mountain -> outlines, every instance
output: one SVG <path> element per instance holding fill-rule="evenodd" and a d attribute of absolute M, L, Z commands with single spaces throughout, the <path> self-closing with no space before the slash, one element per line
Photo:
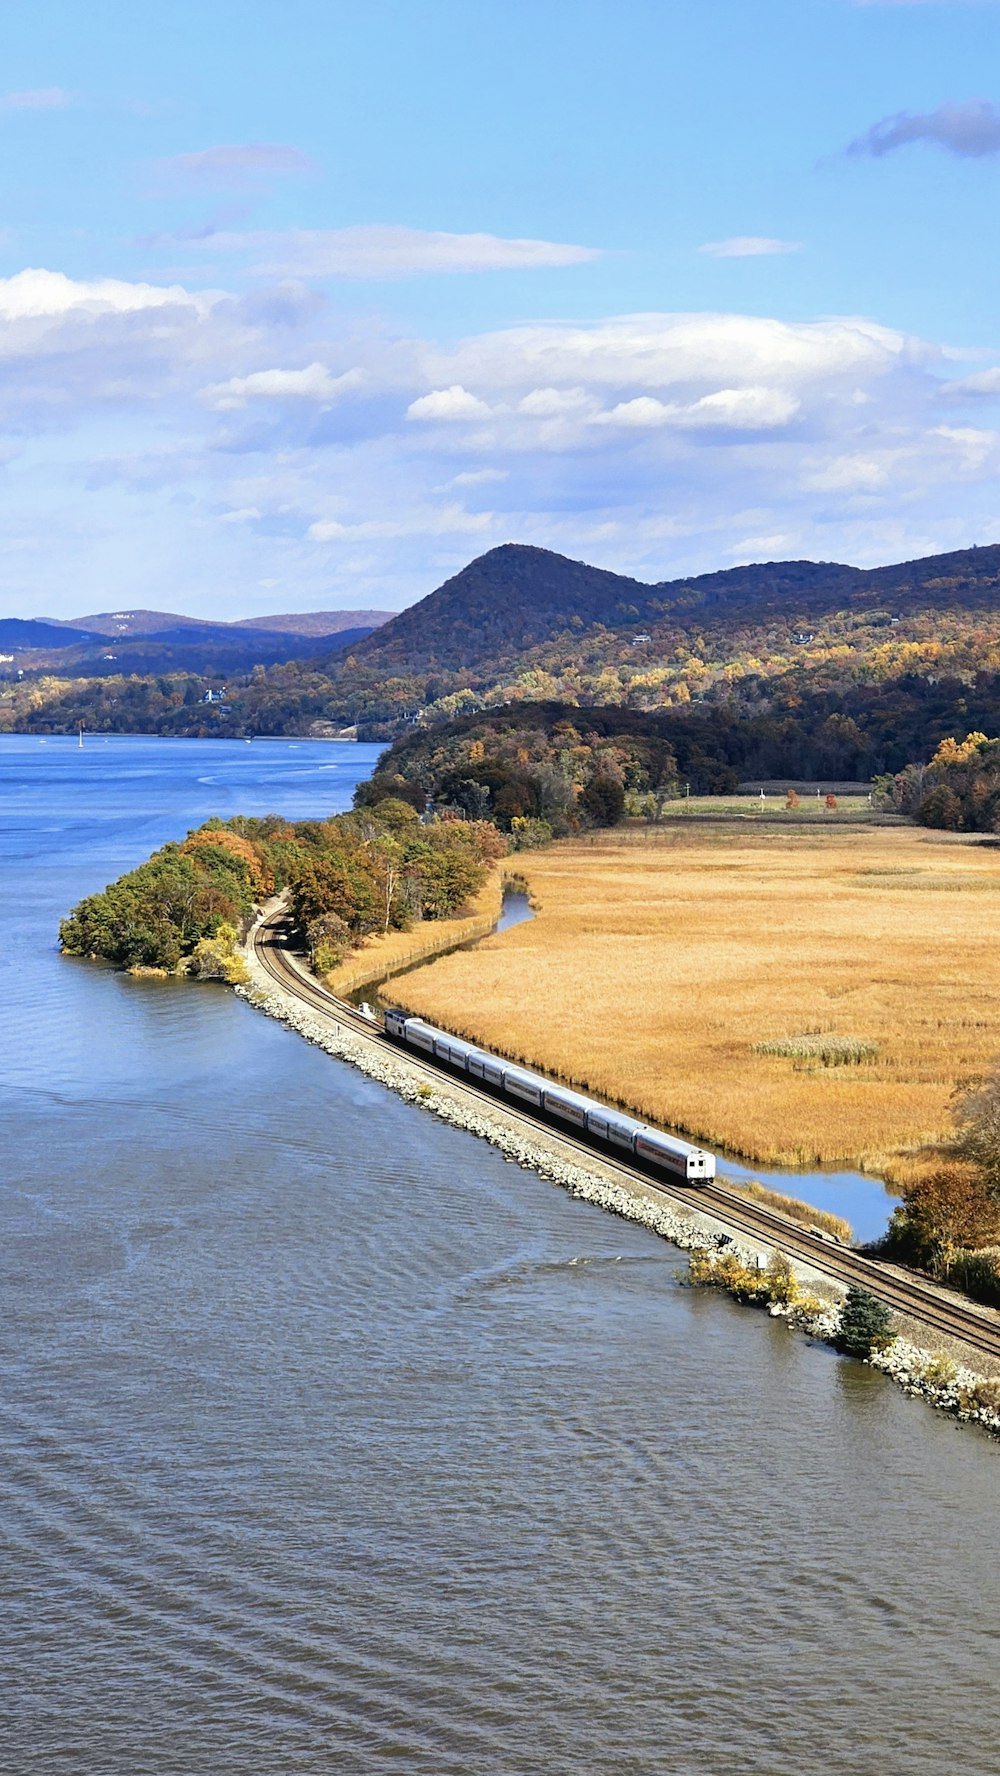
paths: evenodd
<path fill-rule="evenodd" d="M 354 651 L 359 663 L 382 670 L 459 670 L 500 654 L 524 651 L 572 626 L 634 622 L 641 616 L 654 588 L 536 547 L 510 544 L 497 547 L 477 559 L 422 600 L 390 619 L 378 634 Z"/>
<path fill-rule="evenodd" d="M 55 621 L 43 619 L 0 618 L 0 650 L 56 649 L 80 646 L 81 633 Z M 88 634 L 86 639 L 93 642 L 98 639 L 97 634 Z"/>
<path fill-rule="evenodd" d="M 964 550 L 870 570 L 837 563 L 794 561 L 755 564 L 649 585 L 533 547 L 506 544 L 478 558 L 419 603 L 370 631 L 356 627 L 320 636 L 269 630 L 257 624 L 217 624 L 160 613 L 109 613 L 115 623 L 137 622 L 143 632 L 90 633 L 59 625 L 47 648 L 24 649 L 0 670 L 0 727 L 59 733 L 82 723 L 94 731 L 281 735 L 355 730 L 361 739 L 390 740 L 414 725 L 434 726 L 459 713 L 543 700 L 581 708 L 614 705 L 646 713 L 692 706 L 711 720 L 746 722 L 809 706 L 818 726 L 816 759 L 854 756 L 861 726 L 879 730 L 873 761 L 895 757 L 886 737 L 893 728 L 912 757 L 925 756 L 935 733 L 993 721 L 994 680 L 1000 681 L 1000 545 Z M 38 699 L 37 678 L 42 673 L 73 683 L 53 686 Z M 204 691 L 225 684 L 225 700 L 204 704 Z M 879 686 L 876 722 L 865 687 Z"/>
<path fill-rule="evenodd" d="M 393 613 L 376 610 L 343 610 L 261 616 L 231 621 L 205 619 L 155 610 L 138 609 L 99 613 L 66 620 L 68 627 L 107 637 L 136 636 L 176 636 L 180 631 L 230 633 L 235 630 L 261 630 L 267 633 L 307 637 L 328 637 L 345 630 L 371 630 L 390 619 Z"/>
<path fill-rule="evenodd" d="M 794 561 L 749 565 L 679 580 L 648 584 L 533 547 L 509 544 L 490 550 L 419 602 L 393 617 L 351 652 L 358 666 L 379 674 L 484 672 L 563 637 L 567 651 L 579 653 L 585 638 L 599 640 L 602 632 L 621 632 L 621 636 L 699 631 L 706 625 L 736 627 L 766 626 L 771 619 L 798 626 L 840 610 L 871 615 L 885 605 L 884 622 L 927 608 L 996 611 L 1000 602 L 1000 545 L 991 545 L 868 571 L 837 563 Z"/>
<path fill-rule="evenodd" d="M 348 630 L 374 630 L 392 619 L 394 612 L 375 610 L 362 610 L 325 611 L 253 617 L 235 622 L 233 628 L 260 629 L 275 633 L 284 633 L 306 637 L 324 637 Z"/>
<path fill-rule="evenodd" d="M 0 619 L 0 650 L 15 653 L 18 668 L 26 672 L 54 671 L 61 675 L 83 677 L 184 672 L 217 677 L 249 672 L 257 665 L 266 667 L 321 650 L 331 658 L 361 642 L 389 613 L 378 611 L 333 611 L 245 619 L 238 622 L 216 622 L 166 612 L 145 609 L 99 613 L 66 621 Z"/>

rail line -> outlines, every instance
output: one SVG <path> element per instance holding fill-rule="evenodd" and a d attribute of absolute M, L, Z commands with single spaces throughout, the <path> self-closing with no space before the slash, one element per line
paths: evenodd
<path fill-rule="evenodd" d="M 403 1052 L 414 1070 L 429 1081 L 446 1079 L 450 1089 L 471 1102 L 502 1107 L 509 1122 L 534 1135 L 543 1129 L 548 1141 L 578 1165 L 599 1156 L 602 1167 L 633 1186 L 637 1184 L 671 1206 L 714 1213 L 729 1229 L 781 1248 L 789 1257 L 799 1257 L 820 1273 L 842 1284 L 859 1283 L 891 1308 L 948 1337 L 957 1339 L 1000 1362 L 1000 1316 L 988 1308 L 946 1299 L 929 1283 L 898 1275 L 876 1260 L 820 1240 L 780 1213 L 758 1205 L 717 1183 L 680 1190 L 556 1128 L 542 1119 L 406 1048 Z M 358 1009 L 327 991 L 308 973 L 289 946 L 289 921 L 280 915 L 258 924 L 250 940 L 263 971 L 307 1005 L 360 1036 L 399 1052 Z"/>

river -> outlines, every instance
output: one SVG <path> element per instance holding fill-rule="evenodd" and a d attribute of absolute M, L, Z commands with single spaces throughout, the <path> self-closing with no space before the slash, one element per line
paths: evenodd
<path fill-rule="evenodd" d="M 0 738 L 4 1160 L 0 1182 L 0 1771 L 6 1776 L 564 1776 L 789 1776 L 814 1767 L 847 1776 L 984 1776 L 995 1771 L 1000 1615 L 993 1564 L 1000 1450 L 898 1393 L 884 1378 L 719 1297 L 684 1289 L 681 1256 L 639 1229 L 608 1218 L 393 1097 L 215 986 L 129 979 L 56 953 L 56 920 L 73 902 L 213 812 L 325 813 L 346 807 L 375 750 L 336 744 L 31 740 Z"/>

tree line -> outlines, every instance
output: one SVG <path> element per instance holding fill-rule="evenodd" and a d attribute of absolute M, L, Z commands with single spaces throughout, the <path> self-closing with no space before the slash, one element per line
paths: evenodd
<path fill-rule="evenodd" d="M 493 825 L 440 816 L 423 823 L 410 803 L 384 798 L 380 805 L 319 821 L 288 822 L 280 817 L 211 819 L 180 842 L 167 843 L 142 865 L 78 904 L 60 926 L 60 941 L 67 954 L 101 957 L 122 967 L 153 967 L 239 979 L 237 946 L 261 904 L 277 890 L 286 890 L 293 914 L 305 932 L 319 969 L 331 968 L 369 935 L 452 914 L 483 885 L 488 869 L 508 847 Z"/>

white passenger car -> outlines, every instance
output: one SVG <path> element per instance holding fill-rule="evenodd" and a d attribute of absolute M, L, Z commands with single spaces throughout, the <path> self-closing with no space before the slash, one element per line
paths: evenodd
<path fill-rule="evenodd" d="M 529 1069 L 505 1062 L 476 1046 L 396 1009 L 385 1013 L 385 1035 L 528 1106 L 621 1154 L 627 1153 L 645 1165 L 691 1183 L 706 1183 L 716 1176 L 714 1155 L 643 1123 L 625 1113 L 547 1079 Z"/>

